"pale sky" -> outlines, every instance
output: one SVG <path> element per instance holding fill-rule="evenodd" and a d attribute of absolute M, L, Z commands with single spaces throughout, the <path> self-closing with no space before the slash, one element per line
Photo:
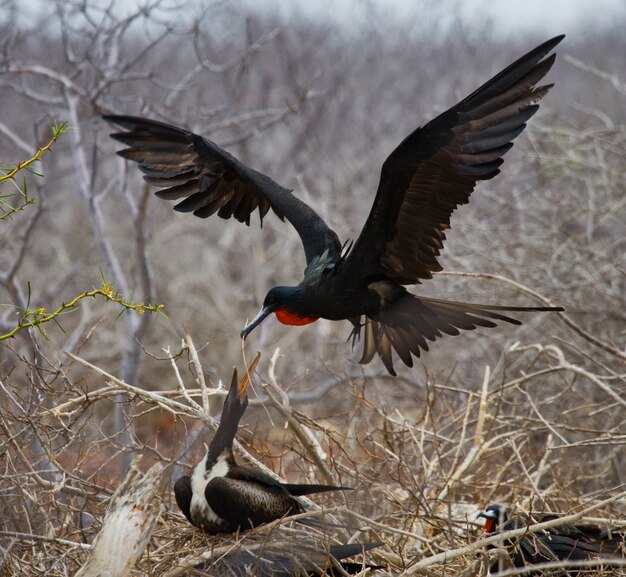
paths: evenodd
<path fill-rule="evenodd" d="M 428 14 L 439 4 L 451 10 L 455 7 L 466 21 L 479 24 L 490 18 L 494 20 L 494 32 L 503 36 L 514 35 L 524 35 L 529 32 L 550 36 L 562 33 L 592 33 L 608 23 L 621 20 L 626 31 L 626 0 L 458 0 L 454 2 L 438 2 L 434 0 L 315 0 L 240 0 L 244 3 L 257 8 L 272 7 L 286 14 L 298 10 L 309 16 L 331 20 L 348 25 L 361 23 L 370 13 L 367 7 L 372 6 L 405 22 L 414 22 L 417 34 L 421 26 L 428 26 Z"/>
<path fill-rule="evenodd" d="M 162 18 L 180 19 L 197 17 L 199 10 L 181 10 L 180 5 L 186 5 L 200 7 L 215 4 L 252 7 L 258 11 L 275 10 L 286 15 L 296 14 L 344 25 L 346 30 L 364 25 L 385 27 L 385 20 L 402 22 L 404 33 L 408 30 L 419 34 L 426 29 L 431 32 L 434 21 L 443 35 L 455 32 L 446 30 L 446 20 L 452 23 L 451 14 L 460 15 L 464 23 L 478 25 L 477 30 L 481 30 L 485 22 L 491 20 L 494 25 L 491 30 L 494 36 L 511 37 L 523 37 L 530 33 L 537 37 L 547 37 L 563 33 L 570 35 L 598 34 L 607 23 L 619 23 L 626 31 L 626 0 L 216 0 L 177 0 L 164 0 Z M 34 11 L 54 13 L 53 3 L 42 0 L 24 0 L 17 3 L 18 15 L 30 19 Z M 153 0 L 117 0 L 115 11 L 133 10 Z M 108 5 L 111 0 L 87 0 L 88 6 Z M 0 22 L 9 15 L 0 12 Z M 376 15 L 376 21 L 372 22 L 372 14 Z"/>

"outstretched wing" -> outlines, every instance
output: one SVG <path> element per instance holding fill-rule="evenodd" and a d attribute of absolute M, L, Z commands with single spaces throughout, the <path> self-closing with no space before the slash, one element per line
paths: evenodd
<path fill-rule="evenodd" d="M 553 65 L 555 55 L 544 58 L 565 36 L 558 36 L 539 46 L 512 64 L 459 103 L 410 135 L 396 148 L 383 164 L 379 186 L 370 214 L 357 241 L 345 262 L 345 274 L 357 273 L 366 278 L 382 274 L 401 284 L 413 284 L 432 277 L 432 273 L 443 269 L 438 261 L 452 213 L 458 205 L 467 203 L 477 181 L 491 179 L 499 173 L 502 157 L 512 146 L 512 140 L 522 132 L 528 119 L 539 109 L 537 103 L 553 85 L 536 86 Z"/>
<path fill-rule="evenodd" d="M 145 118 L 129 116 L 105 115 L 104 120 L 125 128 L 125 132 L 115 133 L 111 136 L 129 147 L 118 152 L 120 156 L 138 163 L 146 181 L 164 189 L 156 193 L 160 198 L 171 200 L 184 199 L 173 207 L 180 212 L 190 212 L 204 219 L 216 213 L 224 220 L 233 217 L 249 226 L 251 214 L 258 209 L 261 221 L 271 208 L 281 220 L 286 218 L 296 229 L 302 241 L 305 252 L 307 263 L 327 249 L 338 256 L 340 248 L 338 237 L 317 213 L 305 203 L 267 176 L 250 168 L 208 139 L 181 128 Z"/>

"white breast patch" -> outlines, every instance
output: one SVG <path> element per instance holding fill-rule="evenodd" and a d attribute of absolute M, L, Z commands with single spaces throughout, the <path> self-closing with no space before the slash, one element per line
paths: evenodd
<path fill-rule="evenodd" d="M 208 455 L 201 461 L 197 464 L 192 473 L 191 478 L 192 498 L 190 506 L 191 517 L 195 524 L 200 524 L 200 518 L 213 523 L 218 523 L 222 520 L 212 509 L 206 500 L 205 495 L 205 489 L 207 485 L 213 478 L 224 477 L 228 472 L 228 465 L 225 452 L 218 457 L 214 466 L 210 471 L 206 472 L 206 459 Z"/>

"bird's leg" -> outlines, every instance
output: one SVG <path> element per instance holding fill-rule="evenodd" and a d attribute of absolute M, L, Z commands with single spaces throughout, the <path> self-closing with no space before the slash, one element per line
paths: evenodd
<path fill-rule="evenodd" d="M 361 317 L 354 317 L 349 319 L 353 326 L 352 330 L 348 337 L 347 341 L 352 340 L 352 348 L 354 349 L 357 340 L 360 341 L 361 328 L 365 325 L 361 321 Z"/>

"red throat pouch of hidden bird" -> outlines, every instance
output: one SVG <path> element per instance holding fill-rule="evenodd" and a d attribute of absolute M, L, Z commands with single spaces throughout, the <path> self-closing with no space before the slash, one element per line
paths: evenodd
<path fill-rule="evenodd" d="M 489 534 L 493 532 L 495 527 L 495 520 L 493 519 L 487 518 L 483 527 L 484 533 Z"/>

